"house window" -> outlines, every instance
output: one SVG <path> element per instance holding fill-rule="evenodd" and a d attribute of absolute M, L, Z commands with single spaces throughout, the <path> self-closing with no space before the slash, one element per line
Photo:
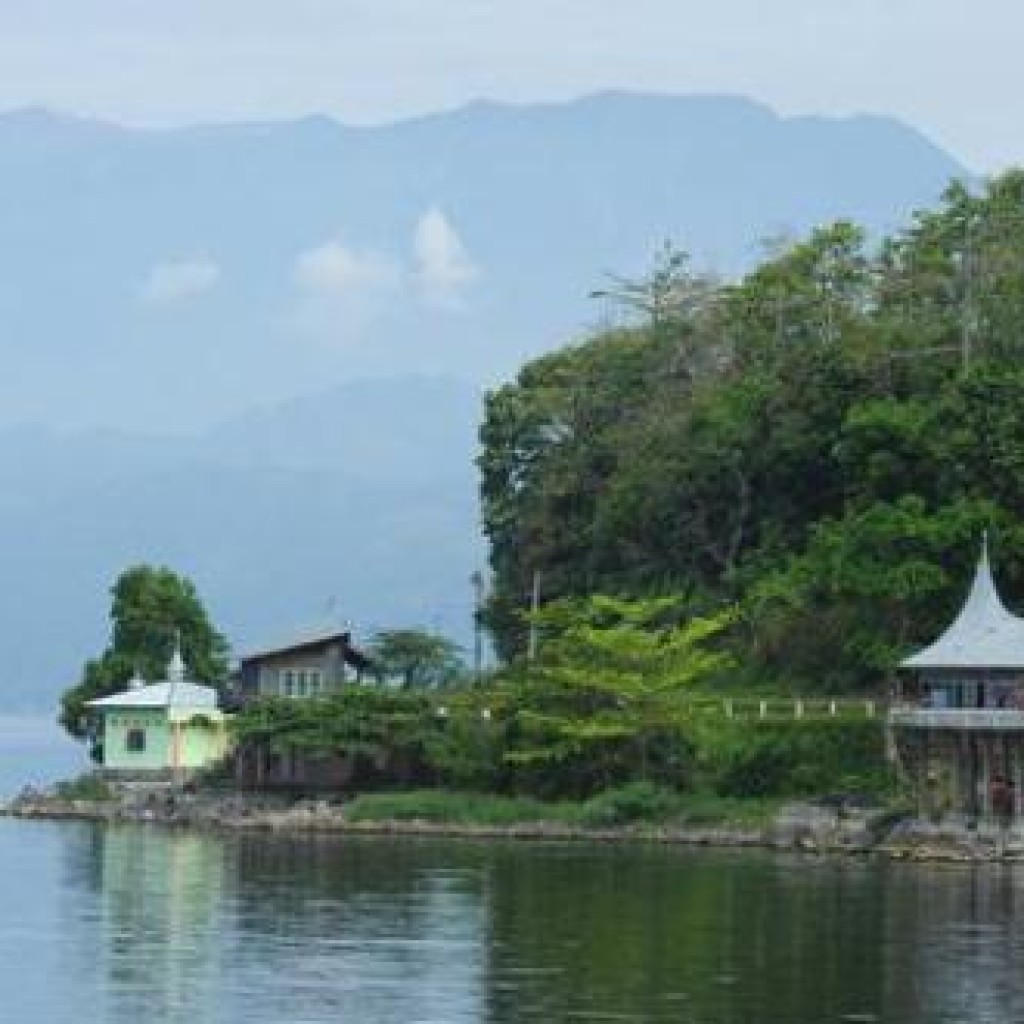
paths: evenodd
<path fill-rule="evenodd" d="M 322 669 L 308 668 L 280 669 L 279 678 L 279 692 L 281 696 L 297 698 L 302 698 L 316 696 L 324 690 L 324 677 Z"/>
<path fill-rule="evenodd" d="M 126 735 L 126 749 L 131 752 L 141 752 L 145 750 L 145 730 L 140 728 L 130 728 Z"/>

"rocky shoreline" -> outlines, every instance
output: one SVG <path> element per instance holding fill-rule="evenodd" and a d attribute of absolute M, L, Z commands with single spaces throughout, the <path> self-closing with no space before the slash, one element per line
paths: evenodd
<path fill-rule="evenodd" d="M 766 826 L 661 824 L 642 823 L 602 828 L 576 826 L 552 821 L 496 825 L 410 820 L 351 820 L 344 802 L 236 792 L 185 792 L 170 789 L 134 788 L 121 791 L 112 800 L 69 799 L 47 791 L 27 790 L 0 809 L 2 816 L 41 820 L 80 820 L 234 832 L 262 832 L 279 835 L 337 834 L 596 842 L 641 842 L 729 848 L 760 848 L 822 854 L 879 855 L 899 860 L 971 863 L 1024 861 L 1024 838 L 1003 832 L 937 826 L 874 809 L 852 809 L 813 803 L 787 804 Z"/>

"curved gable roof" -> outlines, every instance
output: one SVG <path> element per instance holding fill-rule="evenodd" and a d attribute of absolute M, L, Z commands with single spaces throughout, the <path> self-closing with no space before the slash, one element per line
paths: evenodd
<path fill-rule="evenodd" d="M 986 542 L 983 548 L 972 586 L 965 603 L 955 620 L 935 642 L 902 662 L 901 667 L 909 669 L 1024 669 L 1024 621 L 1007 610 L 1000 597 L 992 575 Z"/>

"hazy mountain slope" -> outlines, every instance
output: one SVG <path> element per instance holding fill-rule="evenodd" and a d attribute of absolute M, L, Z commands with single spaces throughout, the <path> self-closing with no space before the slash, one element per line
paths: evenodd
<path fill-rule="evenodd" d="M 5 423 L 36 419 L 172 430 L 351 378 L 411 371 L 453 373 L 473 381 L 491 380 L 599 315 L 586 296 L 606 271 L 639 272 L 658 242 L 670 235 L 693 250 L 699 261 L 729 273 L 755 257 L 759 238 L 843 215 L 877 228 L 891 226 L 934 197 L 961 166 L 913 130 L 885 118 L 784 119 L 749 101 L 723 97 L 659 97 L 611 93 L 564 105 L 512 107 L 481 102 L 453 112 L 377 128 L 348 128 L 323 118 L 264 125 L 232 125 L 172 131 L 134 131 L 31 111 L 0 116 L 0 345 L 7 371 L 0 383 L 0 417 Z M 444 263 L 446 237 L 426 237 L 433 278 L 416 262 L 416 232 L 432 209 L 463 247 L 461 264 Z"/>
<path fill-rule="evenodd" d="M 100 650 L 105 639 L 109 584 L 124 567 L 142 560 L 167 564 L 194 577 L 216 620 L 240 648 L 333 618 L 351 620 L 359 635 L 385 625 L 419 623 L 467 639 L 471 629 L 470 573 L 481 565 L 472 459 L 478 413 L 476 392 L 451 380 L 408 377 L 339 387 L 304 402 L 293 402 L 186 440 L 141 439 L 125 435 L 17 431 L 0 434 L 0 470 L 7 484 L 0 499 L 0 534 L 6 585 L 0 593 L 0 652 L 4 657 L 5 681 L 0 709 L 47 707 L 86 656 Z M 422 427 L 411 429 L 399 410 L 414 410 Z"/>
<path fill-rule="evenodd" d="M 883 230 L 930 202 L 961 166 L 911 128 L 884 118 L 784 118 L 741 98 L 640 96 L 611 93 L 561 105 L 514 107 L 486 103 L 380 128 L 349 128 L 324 119 L 141 132 L 32 110 L 0 115 L 0 560 L 6 583 L 0 594 L 0 649 L 6 680 L 0 706 L 45 705 L 105 635 L 106 586 L 132 560 L 163 561 L 194 575 L 231 639 L 243 644 L 324 617 L 330 605 L 358 626 L 415 621 L 468 634 L 470 573 L 480 562 L 472 461 L 482 385 L 512 373 L 523 359 L 578 332 L 603 314 L 586 296 L 608 271 L 639 274 L 667 235 L 690 248 L 699 263 L 729 273 L 754 260 L 760 238 L 844 215 Z"/>

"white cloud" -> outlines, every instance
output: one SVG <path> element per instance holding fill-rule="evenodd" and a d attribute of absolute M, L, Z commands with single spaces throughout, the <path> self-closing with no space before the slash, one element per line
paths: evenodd
<path fill-rule="evenodd" d="M 458 305 L 466 290 L 479 276 L 480 271 L 469 255 L 457 231 L 441 210 L 435 207 L 427 211 L 420 219 L 416 227 L 414 240 L 415 274 L 421 292 L 427 300 L 442 305 Z"/>
<path fill-rule="evenodd" d="M 330 242 L 298 255 L 296 260 L 294 275 L 297 286 L 314 295 L 343 297 L 388 287 L 395 284 L 400 274 L 393 262 L 385 256 L 372 252 L 358 252 L 337 242 Z"/>
<path fill-rule="evenodd" d="M 221 270 L 217 263 L 206 257 L 160 262 L 152 267 L 140 293 L 143 302 L 153 305 L 168 305 L 185 300 L 209 291 L 216 287 L 221 277 Z"/>
<path fill-rule="evenodd" d="M 335 349 L 351 349 L 360 346 L 371 334 L 373 328 L 384 314 L 403 280 L 403 271 L 397 262 L 385 253 L 373 250 L 355 250 L 335 240 L 307 250 L 296 257 L 293 269 L 293 280 L 299 294 L 290 316 L 292 326 L 304 339 Z"/>

